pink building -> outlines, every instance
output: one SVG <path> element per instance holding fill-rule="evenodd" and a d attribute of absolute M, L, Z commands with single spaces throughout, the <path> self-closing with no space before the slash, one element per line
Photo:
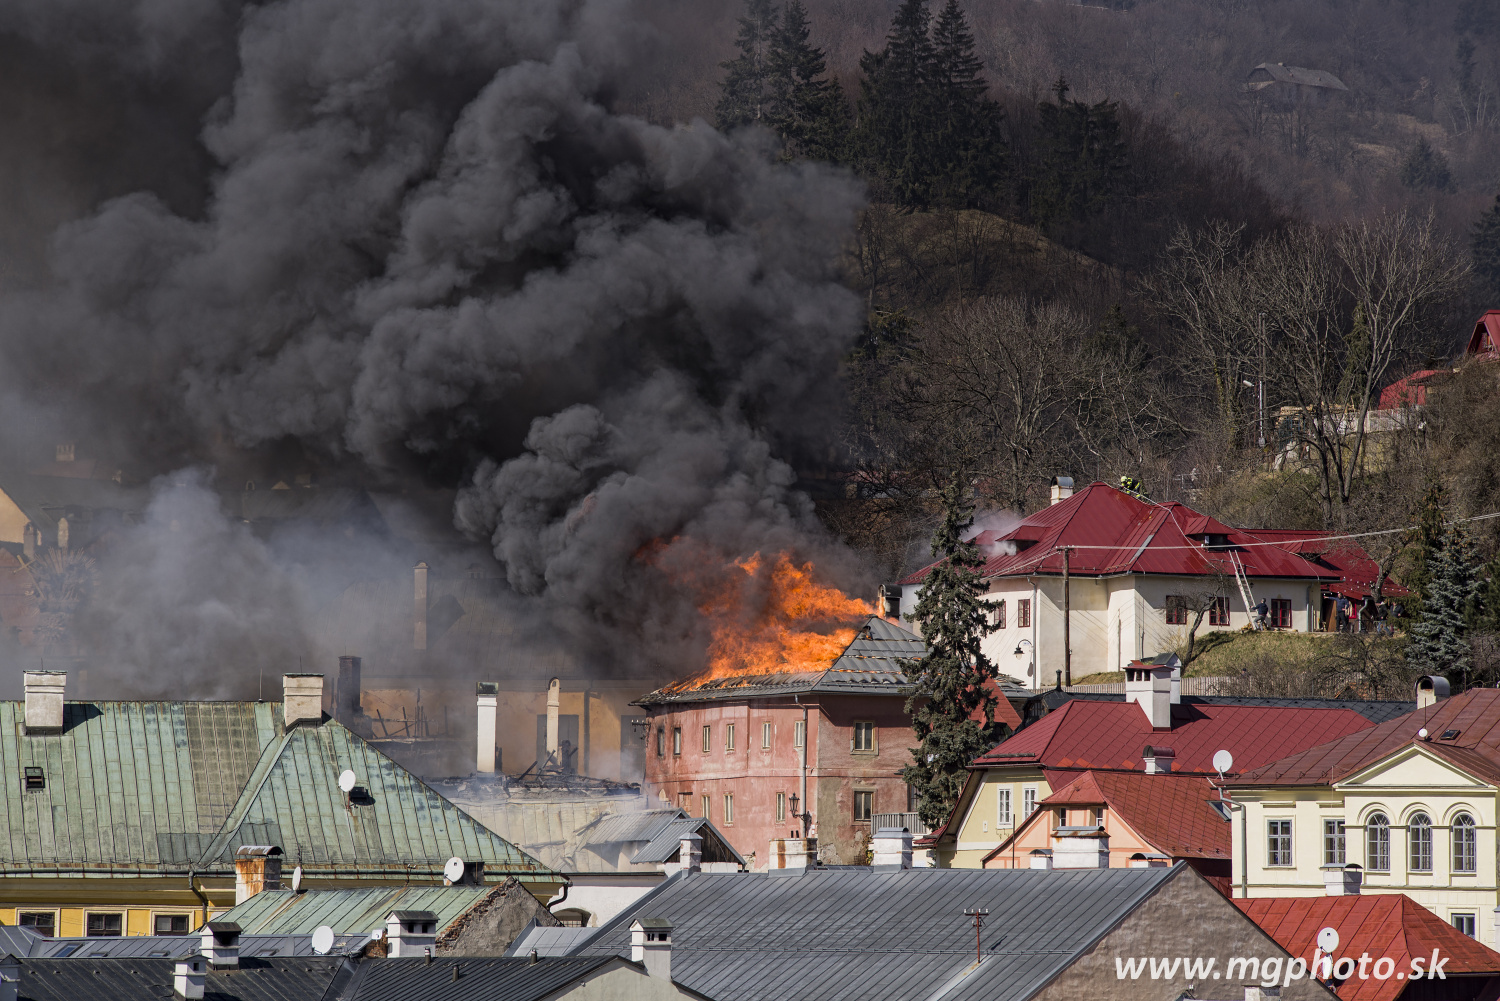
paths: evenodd
<path fill-rule="evenodd" d="M 635 702 L 649 713 L 645 774 L 647 791 L 695 816 L 706 817 L 756 867 L 765 868 L 770 839 L 802 836 L 805 820 L 825 862 L 863 863 L 865 842 L 875 828 L 891 824 L 920 832 L 901 773 L 916 742 L 905 708 L 908 686 L 902 661 L 923 657 L 926 648 L 919 637 L 887 620 L 872 616 L 833 664 L 814 670 L 762 675 L 743 675 L 667 686 Z M 998 712 L 1013 714 L 1003 698 Z"/>

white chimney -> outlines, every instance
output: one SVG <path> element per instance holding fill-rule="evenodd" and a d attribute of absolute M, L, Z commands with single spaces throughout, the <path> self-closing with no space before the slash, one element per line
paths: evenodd
<path fill-rule="evenodd" d="M 668 920 L 657 918 L 645 918 L 634 921 L 631 926 L 631 962 L 643 964 L 649 977 L 671 981 L 671 933 L 673 926 Z"/>
<path fill-rule="evenodd" d="M 1175 752 L 1172 748 L 1159 746 L 1147 745 L 1142 751 L 1144 768 L 1147 774 L 1167 774 L 1171 772 L 1175 759 Z"/>
<path fill-rule="evenodd" d="M 176 960 L 174 971 L 173 989 L 175 997 L 187 999 L 203 999 L 205 995 L 205 960 L 199 954 Z"/>
<path fill-rule="evenodd" d="M 218 920 L 210 920 L 203 928 L 201 940 L 201 953 L 210 966 L 216 969 L 227 968 L 237 968 L 239 964 L 239 943 L 241 932 L 241 926 L 234 922 Z"/>
<path fill-rule="evenodd" d="M 1169 856 L 1162 854 L 1137 852 L 1130 857 L 1130 868 L 1168 868 L 1171 863 Z"/>
<path fill-rule="evenodd" d="M 1434 705 L 1439 700 L 1448 698 L 1450 693 L 1450 686 L 1448 680 L 1440 676 L 1423 676 L 1416 682 L 1416 701 L 1418 710 Z"/>
<path fill-rule="evenodd" d="M 1050 503 L 1054 505 L 1071 497 L 1073 493 L 1074 482 L 1071 477 L 1057 476 L 1052 479 Z"/>
<path fill-rule="evenodd" d="M 872 841 L 873 855 L 873 867 L 882 869 L 912 869 L 912 835 L 907 828 L 880 828 Z"/>
<path fill-rule="evenodd" d="M 1181 661 L 1174 653 L 1150 662 L 1136 661 L 1126 666 L 1126 701 L 1140 704 L 1154 730 L 1167 730 L 1171 729 L 1171 706 L 1180 702 Z"/>
<path fill-rule="evenodd" d="M 546 753 L 552 757 L 552 764 L 560 768 L 563 764 L 556 756 L 559 746 L 560 679 L 554 677 L 548 682 L 545 745 Z"/>
<path fill-rule="evenodd" d="M 477 682 L 477 726 L 476 759 L 477 771 L 482 774 L 495 772 L 497 752 L 497 722 L 498 682 Z"/>
<path fill-rule="evenodd" d="M 1248 986 L 1245 989 L 1245 1001 L 1275 1001 L 1282 997 L 1280 987 Z"/>
<path fill-rule="evenodd" d="M 1052 870 L 1054 866 L 1053 853 L 1051 849 L 1033 849 L 1030 854 L 1030 863 L 1029 868 L 1036 870 Z"/>
<path fill-rule="evenodd" d="M 1361 866 L 1355 862 L 1346 865 L 1332 864 L 1322 866 L 1326 896 L 1361 895 L 1363 871 Z"/>
<path fill-rule="evenodd" d="M 437 932 L 437 914 L 427 910 L 398 910 L 390 912 L 387 921 L 388 958 L 397 958 L 422 956 L 425 949 L 434 949 Z"/>
<path fill-rule="evenodd" d="M 1084 827 L 1059 826 L 1053 830 L 1053 866 L 1057 869 L 1086 869 L 1109 868 L 1109 837 L 1102 826 L 1093 825 Z"/>
<path fill-rule="evenodd" d="M 236 884 L 235 889 L 236 905 L 243 903 L 264 890 L 279 890 L 283 851 L 279 846 L 257 846 L 245 845 L 238 848 L 235 855 Z"/>
<path fill-rule="evenodd" d="M 26 733 L 56 733 L 62 731 L 64 724 L 64 701 L 67 672 L 47 671 L 24 671 L 25 708 L 24 712 Z"/>
<path fill-rule="evenodd" d="M 701 872 L 702 864 L 702 837 L 696 833 L 690 833 L 680 838 L 679 861 L 680 871 L 688 873 Z"/>
<path fill-rule="evenodd" d="M 767 868 L 770 872 L 798 873 L 816 865 L 817 845 L 817 838 L 779 838 L 771 840 Z"/>
<path fill-rule="evenodd" d="M 414 568 L 414 605 L 413 628 L 413 650 L 427 650 L 428 575 L 429 567 L 425 562 L 419 562 Z"/>
<path fill-rule="evenodd" d="M 323 674 L 288 674 L 283 676 L 284 709 L 285 725 L 288 730 L 299 723 L 308 722 L 317 725 L 321 723 L 323 715 Z"/>
<path fill-rule="evenodd" d="M 19 997 L 20 980 L 21 972 L 20 961 L 12 955 L 0 953 L 0 1001 L 18 1001 Z M 202 997 L 201 993 L 197 996 Z"/>

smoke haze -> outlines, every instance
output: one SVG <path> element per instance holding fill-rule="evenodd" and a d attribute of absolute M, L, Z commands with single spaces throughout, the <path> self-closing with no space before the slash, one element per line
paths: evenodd
<path fill-rule="evenodd" d="M 243 450 L 296 448 L 346 476 L 387 489 L 461 486 L 454 524 L 492 550 L 533 629 L 625 663 L 687 666 L 705 638 L 694 612 L 692 574 L 763 549 L 816 559 L 836 584 L 864 587 L 859 567 L 821 531 L 779 453 L 816 446 L 832 414 L 826 387 L 861 320 L 860 302 L 837 283 L 832 266 L 863 195 L 848 176 L 813 165 L 779 166 L 764 135 L 723 136 L 701 121 L 669 129 L 611 111 L 611 96 L 672 46 L 622 0 L 294 0 L 245 6 L 204 0 L 8 4 L 0 31 L 17 56 L 6 73 L 39 97 L 4 110 L 22 121 L 53 114 L 62 144 L 21 129 L 0 170 L 28 181 L 38 198 L 7 242 L 0 324 L 7 408 L 43 415 L 46 431 L 90 441 L 158 480 L 143 523 L 125 528 L 105 559 L 86 632 L 139 688 L 184 696 L 250 695 L 257 667 L 279 673 L 315 629 L 310 608 L 351 577 L 410 565 L 351 543 L 327 558 L 341 573 L 319 576 L 227 515 L 204 467 Z"/>

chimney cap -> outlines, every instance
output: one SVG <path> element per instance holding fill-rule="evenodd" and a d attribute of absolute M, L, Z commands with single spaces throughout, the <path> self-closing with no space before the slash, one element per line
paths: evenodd
<path fill-rule="evenodd" d="M 637 918 L 631 926 L 632 930 L 638 929 L 653 931 L 668 931 L 672 930 L 674 926 L 669 920 L 662 918 Z"/>
<path fill-rule="evenodd" d="M 497 696 L 499 691 L 499 686 L 497 682 L 486 682 L 482 681 L 477 683 L 476 688 L 476 694 L 480 696 Z"/>
<path fill-rule="evenodd" d="M 212 919 L 204 926 L 215 935 L 230 934 L 240 934 L 242 930 L 241 926 L 236 922 L 216 919 Z"/>
<path fill-rule="evenodd" d="M 282 847 L 272 845 L 242 845 L 236 851 L 236 857 L 244 856 L 249 857 L 259 857 L 284 854 Z"/>
<path fill-rule="evenodd" d="M 437 916 L 435 912 L 428 910 L 403 910 L 391 911 L 388 920 L 393 919 L 401 922 L 424 921 L 437 921 Z"/>

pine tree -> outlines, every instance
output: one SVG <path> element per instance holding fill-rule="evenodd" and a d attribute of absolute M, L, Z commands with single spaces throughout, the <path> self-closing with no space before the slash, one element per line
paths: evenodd
<path fill-rule="evenodd" d="M 908 668 L 915 687 L 906 705 L 921 746 L 912 750 L 914 762 L 903 770 L 903 778 L 918 791 L 918 810 L 925 824 L 935 827 L 945 821 L 956 802 L 967 774 L 967 765 L 999 739 L 1001 727 L 994 723 L 995 694 L 984 684 L 997 677 L 997 670 L 981 650 L 981 640 L 996 628 L 991 619 L 992 605 L 982 599 L 986 589 L 981 571 L 984 561 L 976 546 L 962 538 L 973 522 L 966 484 L 956 475 L 943 493 L 944 517 L 932 540 L 932 555 L 941 559 L 924 580 L 911 620 L 918 624 L 929 648 L 926 657 Z M 984 726 L 973 718 L 982 714 Z"/>
<path fill-rule="evenodd" d="M 1488 286 L 1485 290 L 1490 296 L 1500 296 L 1500 195 L 1497 195 L 1494 205 L 1477 222 L 1472 232 L 1472 253 L 1476 276 Z"/>
<path fill-rule="evenodd" d="M 1451 174 L 1446 158 L 1422 137 L 1408 153 L 1401 166 L 1400 181 L 1406 187 L 1416 190 L 1449 190 L 1452 186 Z"/>
<path fill-rule="evenodd" d="M 843 92 L 835 80 L 825 79 L 826 63 L 823 51 L 810 44 L 809 18 L 801 0 L 788 0 L 771 43 L 768 74 L 769 94 L 766 121 L 784 140 L 786 159 L 805 158 L 837 162 L 843 158 L 849 127 L 849 113 Z"/>
<path fill-rule="evenodd" d="M 884 49 L 877 53 L 865 52 L 860 61 L 862 74 L 857 145 L 863 169 L 888 189 L 888 196 L 901 205 L 924 207 L 931 203 L 931 150 L 925 139 L 930 120 L 930 83 L 934 69 L 934 53 L 929 31 L 931 16 L 927 0 L 904 0 L 893 19 Z"/>
<path fill-rule="evenodd" d="M 1406 538 L 1409 565 L 1400 578 L 1412 594 L 1407 604 L 1408 620 L 1418 619 L 1426 599 L 1433 566 L 1446 541 L 1445 516 L 1445 491 L 1441 483 L 1433 483 L 1425 495 L 1415 531 Z"/>
<path fill-rule="evenodd" d="M 747 0 L 745 15 L 740 18 L 736 46 L 740 55 L 721 64 L 727 74 L 721 86 L 721 97 L 715 112 L 715 121 L 718 128 L 724 131 L 762 121 L 766 108 L 769 84 L 769 53 L 777 28 L 776 11 L 769 0 Z"/>
<path fill-rule="evenodd" d="M 1125 159 L 1116 102 L 1102 101 L 1092 105 L 1068 98 L 1070 87 L 1061 77 L 1053 87 L 1057 102 L 1042 102 L 1039 107 L 1039 137 L 1040 163 L 1036 176 L 1030 180 L 1029 200 L 1032 217 L 1043 227 L 1061 220 L 1081 220 L 1102 210 L 1118 189 L 1124 173 Z"/>
<path fill-rule="evenodd" d="M 1422 603 L 1420 618 L 1412 628 L 1405 653 L 1408 667 L 1419 674 L 1434 674 L 1466 679 L 1471 666 L 1471 650 L 1468 640 L 1467 614 L 1473 608 L 1479 589 L 1471 548 L 1461 530 L 1456 529 L 1447 533 L 1442 547 L 1429 558 L 1426 597 Z"/>
<path fill-rule="evenodd" d="M 933 116 L 930 121 L 935 200 L 956 207 L 970 207 L 982 201 L 999 184 L 1003 160 L 1003 147 L 1000 134 L 1001 108 L 985 96 L 988 86 L 981 76 L 982 63 L 975 53 L 975 42 L 959 0 L 948 0 L 932 29 L 933 65 L 931 76 Z"/>

